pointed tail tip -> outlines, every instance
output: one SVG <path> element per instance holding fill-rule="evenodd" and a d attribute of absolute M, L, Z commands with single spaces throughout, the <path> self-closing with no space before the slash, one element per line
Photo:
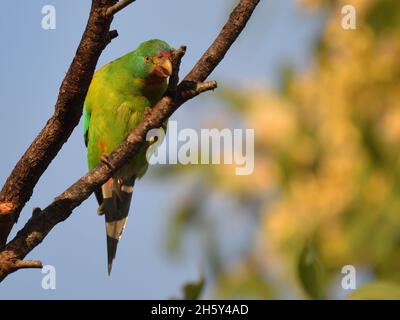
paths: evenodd
<path fill-rule="evenodd" d="M 107 253 L 108 271 L 108 275 L 110 276 L 112 269 L 113 262 L 115 258 L 117 249 L 118 240 L 116 239 L 110 238 L 112 237 L 107 236 Z"/>
<path fill-rule="evenodd" d="M 110 276 L 112 269 L 112 264 L 115 258 L 119 239 L 120 239 L 125 227 L 127 221 L 133 188 L 132 186 L 120 185 L 117 180 L 113 180 L 113 184 L 106 183 L 102 187 L 102 194 L 103 200 L 97 213 L 105 215 L 107 241 L 107 245 L 108 275 Z"/>

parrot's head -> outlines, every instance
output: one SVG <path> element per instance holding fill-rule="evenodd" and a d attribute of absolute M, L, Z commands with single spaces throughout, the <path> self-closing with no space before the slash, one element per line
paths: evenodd
<path fill-rule="evenodd" d="M 166 42 L 156 39 L 141 43 L 135 51 L 134 59 L 133 64 L 133 71 L 135 76 L 145 80 L 162 81 L 169 77 L 172 72 L 172 64 L 171 59 L 172 53 L 172 49 Z"/>

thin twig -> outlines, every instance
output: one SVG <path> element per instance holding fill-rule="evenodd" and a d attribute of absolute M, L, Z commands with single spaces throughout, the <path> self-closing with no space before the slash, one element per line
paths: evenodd
<path fill-rule="evenodd" d="M 231 13 L 228 20 L 215 40 L 207 50 L 189 73 L 184 80 L 196 82 L 203 82 L 211 73 L 219 63 L 220 63 L 231 46 L 236 40 L 245 27 L 251 16 L 254 10 L 260 1 L 261 0 L 241 0 Z"/>
<path fill-rule="evenodd" d="M 192 98 L 204 92 L 216 89 L 217 87 L 217 82 L 215 81 L 210 81 L 195 83 L 186 81 L 182 81 L 182 86 L 186 88 L 182 89 L 180 94 L 185 100 L 187 96 L 188 97 Z"/>
<path fill-rule="evenodd" d="M 167 95 L 172 95 L 176 94 L 177 86 L 179 82 L 179 73 L 180 69 L 181 61 L 186 52 L 187 47 L 185 46 L 180 46 L 180 48 L 175 50 L 173 50 L 172 57 L 173 72 L 171 76 L 170 77 Z"/>
<path fill-rule="evenodd" d="M 137 0 L 121 0 L 114 5 L 110 7 L 106 10 L 106 16 L 112 16 L 132 3 L 136 1 Z"/>
<path fill-rule="evenodd" d="M 43 265 L 41 261 L 33 260 L 17 260 L 15 263 L 15 267 L 18 269 L 36 268 L 40 268 L 39 269 L 43 268 Z"/>

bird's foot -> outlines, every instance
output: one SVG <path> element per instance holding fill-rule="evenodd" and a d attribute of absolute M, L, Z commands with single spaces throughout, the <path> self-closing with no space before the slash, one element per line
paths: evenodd
<path fill-rule="evenodd" d="M 103 203 L 98 207 L 97 214 L 100 216 L 104 215 L 105 212 L 104 203 Z"/>

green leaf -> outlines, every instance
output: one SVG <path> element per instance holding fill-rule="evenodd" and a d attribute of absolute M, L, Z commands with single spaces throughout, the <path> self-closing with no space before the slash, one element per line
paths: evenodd
<path fill-rule="evenodd" d="M 347 299 L 354 300 L 400 300 L 400 285 L 396 283 L 389 282 L 383 281 L 376 281 L 367 284 L 352 292 L 351 294 L 347 296 Z"/>
<path fill-rule="evenodd" d="M 306 243 L 303 248 L 300 255 L 298 263 L 298 274 L 300 282 L 305 292 L 313 299 L 322 299 L 324 295 L 324 271 L 318 251 L 314 243 L 310 241 L 306 241 Z"/>
<path fill-rule="evenodd" d="M 185 284 L 183 288 L 184 298 L 186 300 L 198 300 L 203 290 L 205 283 L 205 279 L 203 275 L 201 275 L 199 280 L 197 282 L 193 282 Z"/>

